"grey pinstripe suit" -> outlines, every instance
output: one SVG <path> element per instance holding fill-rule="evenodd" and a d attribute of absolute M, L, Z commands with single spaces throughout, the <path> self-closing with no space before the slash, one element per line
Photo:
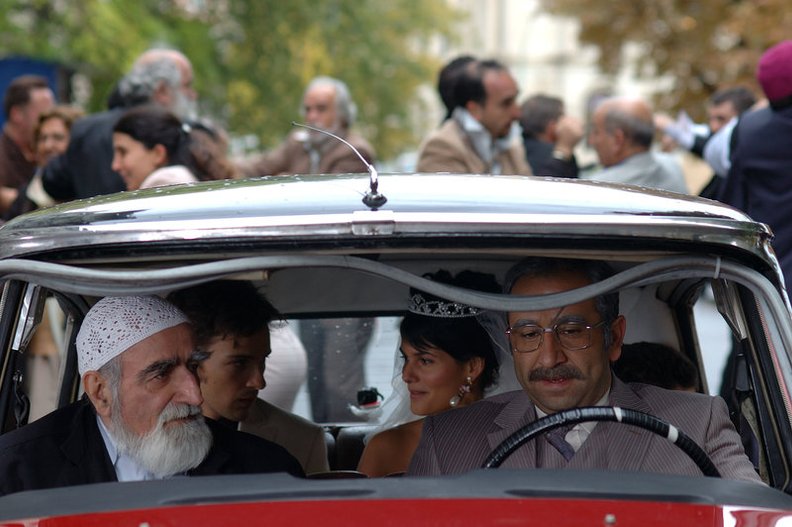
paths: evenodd
<path fill-rule="evenodd" d="M 409 475 L 457 474 L 478 468 L 496 446 L 519 428 L 536 419 L 535 408 L 525 391 L 517 390 L 483 400 L 468 407 L 453 410 L 425 419 L 421 440 L 408 470 Z M 729 420 L 725 402 L 720 398 L 686 392 L 672 391 L 638 383 L 627 385 L 614 377 L 609 404 L 648 413 L 677 426 L 704 449 L 725 478 L 760 481 L 741 444 L 738 434 Z M 633 426 L 607 422 L 600 422 L 569 463 L 552 461 L 554 466 L 582 469 L 603 469 L 652 472 L 687 475 L 701 475 L 700 470 L 684 453 L 664 438 Z M 547 439 L 540 437 L 522 446 L 507 459 L 502 466 L 513 468 L 535 468 L 537 464 L 537 443 L 541 454 Z"/>

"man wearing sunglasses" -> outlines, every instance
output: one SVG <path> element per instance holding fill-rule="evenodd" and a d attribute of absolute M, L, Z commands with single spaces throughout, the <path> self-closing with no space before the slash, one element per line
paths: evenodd
<path fill-rule="evenodd" d="M 541 417 L 572 408 L 592 406 L 617 406 L 651 414 L 676 426 L 704 449 L 724 478 L 761 482 L 745 452 L 722 399 L 705 395 L 667 390 L 644 384 L 625 384 L 613 375 L 611 364 L 619 357 L 628 322 L 619 313 L 619 294 L 615 292 L 563 307 L 537 311 L 512 312 L 507 315 L 507 329 L 516 375 L 523 389 L 485 399 L 468 407 L 426 418 L 420 442 L 408 471 L 410 475 L 456 474 L 479 468 L 491 451 L 517 430 Z M 640 471 L 697 476 L 702 474 L 694 462 L 667 439 L 639 428 L 611 422 L 583 422 L 563 430 L 557 429 L 528 442 L 516 450 L 501 466 L 512 468 L 562 468 Z M 505 290 L 511 294 L 529 296 L 553 294 L 580 288 L 608 278 L 613 272 L 606 263 L 589 261 L 534 258 L 520 261 L 505 276 Z"/>

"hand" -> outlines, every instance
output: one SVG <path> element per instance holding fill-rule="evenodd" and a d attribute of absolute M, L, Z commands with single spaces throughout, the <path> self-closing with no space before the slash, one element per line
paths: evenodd
<path fill-rule="evenodd" d="M 667 128 L 673 126 L 676 120 L 667 114 L 663 113 L 658 113 L 654 115 L 654 122 L 655 128 L 664 133 Z"/>
<path fill-rule="evenodd" d="M 556 141 L 553 149 L 561 152 L 570 158 L 575 147 L 582 139 L 584 134 L 583 129 L 583 124 L 581 120 L 573 116 L 565 115 L 558 120 L 556 127 Z"/>

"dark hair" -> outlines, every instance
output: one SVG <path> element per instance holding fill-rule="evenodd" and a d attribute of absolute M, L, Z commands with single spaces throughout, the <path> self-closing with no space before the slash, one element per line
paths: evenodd
<path fill-rule="evenodd" d="M 219 280 L 172 292 L 166 298 L 185 313 L 192 323 L 196 345 L 205 346 L 208 341 L 215 337 L 239 336 L 248 337 L 267 327 L 270 321 L 282 318 L 277 310 L 255 287 L 251 282 L 240 280 Z"/>
<path fill-rule="evenodd" d="M 482 105 L 486 102 L 486 91 L 484 85 L 483 79 L 486 73 L 490 71 L 506 71 L 506 67 L 501 63 L 495 60 L 485 60 L 483 61 L 474 61 L 469 63 L 463 67 L 454 87 L 453 96 L 456 107 L 465 107 L 468 102 L 472 101 Z"/>
<path fill-rule="evenodd" d="M 64 125 L 69 132 L 73 124 L 76 120 L 84 116 L 84 112 L 79 108 L 66 105 L 59 105 L 46 112 L 40 114 L 37 124 L 34 130 L 34 142 L 38 142 L 41 131 L 41 128 L 45 122 L 54 119 L 59 119 Z"/>
<path fill-rule="evenodd" d="M 117 133 L 122 133 L 143 144 L 149 150 L 159 144 L 163 146 L 167 153 L 167 165 L 186 165 L 189 169 L 193 167 L 189 146 L 190 142 L 189 129 L 172 113 L 160 107 L 152 105 L 146 105 L 131 109 L 122 115 L 112 130 Z"/>
<path fill-rule="evenodd" d="M 499 365 L 493 342 L 486 330 L 477 320 L 475 316 L 452 318 L 429 316 L 409 311 L 400 324 L 400 333 L 403 340 L 422 351 L 430 347 L 435 347 L 447 353 L 459 363 L 463 363 L 475 357 L 481 357 L 485 362 L 479 381 L 483 391 L 497 381 Z M 447 271 L 441 270 L 433 274 L 427 274 L 423 276 L 438 282 L 479 291 L 496 293 L 500 292 L 500 287 L 493 275 L 470 271 L 462 271 L 454 277 Z M 433 295 L 414 289 L 410 289 L 411 296 L 419 294 L 425 299 L 431 301 L 446 301 Z"/>
<path fill-rule="evenodd" d="M 50 87 L 45 77 L 37 75 L 23 75 L 13 79 L 5 91 L 3 99 L 3 107 L 6 118 L 10 117 L 11 109 L 17 106 L 22 106 L 28 104 L 30 100 L 30 93 L 36 89 L 45 89 Z"/>
<path fill-rule="evenodd" d="M 234 164 L 227 157 L 228 144 L 226 135 L 224 131 L 209 123 L 202 121 L 189 121 L 190 133 L 190 152 L 193 172 L 197 179 L 202 181 L 232 179 L 237 178 L 237 170 Z"/>
<path fill-rule="evenodd" d="M 655 385 L 667 389 L 690 388 L 698 389 L 698 373 L 696 367 L 690 359 L 675 349 L 663 344 L 647 342 L 623 344 L 621 356 L 613 365 L 614 372 L 618 378 L 625 382 L 637 382 Z"/>
<path fill-rule="evenodd" d="M 591 260 L 562 259 L 538 257 L 531 257 L 519 261 L 508 270 L 505 277 L 504 292 L 510 293 L 517 280 L 525 276 L 536 278 L 565 272 L 582 274 L 593 284 L 611 277 L 614 273 L 610 265 L 601 261 Z M 607 330 L 619 315 L 619 293 L 617 291 L 595 297 L 596 308 L 604 323 L 603 325 Z M 604 334 L 606 348 L 611 344 L 611 332 L 606 330 Z"/>
<path fill-rule="evenodd" d="M 446 109 L 446 114 L 445 119 L 448 119 L 457 105 L 456 100 L 454 95 L 456 83 L 462 74 L 465 67 L 476 60 L 473 56 L 467 55 L 462 55 L 453 59 L 444 66 L 440 71 L 438 77 L 437 88 L 441 99 Z"/>
<path fill-rule="evenodd" d="M 726 88 L 717 91 L 709 98 L 709 104 L 712 106 L 720 105 L 726 102 L 730 102 L 735 109 L 738 115 L 742 114 L 751 108 L 756 102 L 756 98 L 753 92 L 748 88 L 741 86 Z"/>
<path fill-rule="evenodd" d="M 520 123 L 523 130 L 523 136 L 527 138 L 535 138 L 546 131 L 547 127 L 552 121 L 556 121 L 563 115 L 564 107 L 562 100 L 560 98 L 549 96 L 542 94 L 537 94 L 530 97 L 524 101 L 521 107 L 521 112 Z"/>

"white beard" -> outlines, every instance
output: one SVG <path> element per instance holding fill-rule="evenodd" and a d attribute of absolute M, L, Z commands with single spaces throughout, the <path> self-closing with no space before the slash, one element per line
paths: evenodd
<path fill-rule="evenodd" d="M 194 121 L 197 117 L 197 104 L 195 100 L 192 100 L 187 97 L 179 90 L 175 88 L 174 93 L 175 99 L 170 110 L 174 114 L 182 121 Z"/>
<path fill-rule="evenodd" d="M 172 403 L 165 407 L 159 417 L 155 428 L 143 436 L 136 435 L 127 429 L 122 420 L 119 400 L 114 397 L 112 411 L 110 432 L 119 452 L 128 456 L 157 478 L 165 478 L 197 467 L 206 457 L 211 447 L 213 440 L 212 434 L 200 413 L 200 407 L 183 404 L 179 405 Z M 169 421 L 194 415 L 198 417 L 184 423 L 165 426 Z"/>
<path fill-rule="evenodd" d="M 305 140 L 309 148 L 320 149 L 329 142 L 338 142 L 338 140 L 328 135 L 312 130 L 308 130 Z M 312 123 L 307 123 L 312 126 L 316 127 L 336 135 L 341 135 L 343 132 L 340 122 L 336 121 L 331 127 L 325 128 Z"/>

